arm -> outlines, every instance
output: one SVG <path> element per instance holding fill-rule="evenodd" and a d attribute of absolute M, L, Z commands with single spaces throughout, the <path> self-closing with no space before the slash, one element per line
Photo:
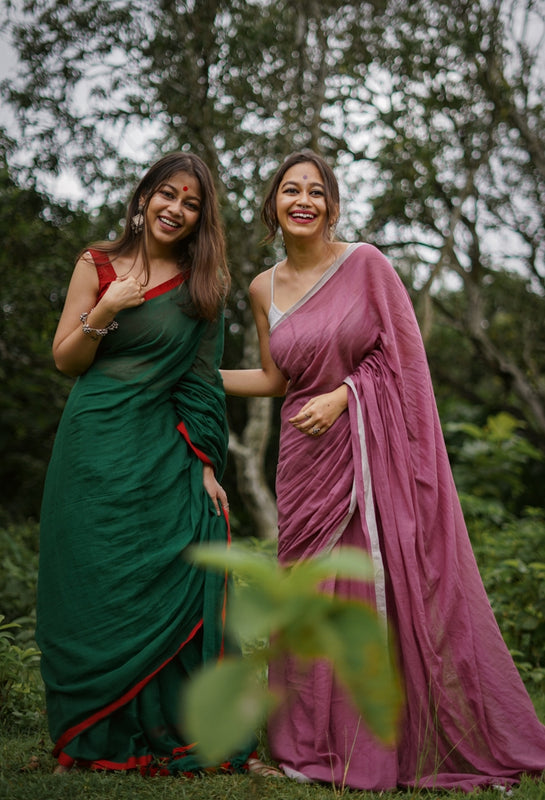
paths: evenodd
<path fill-rule="evenodd" d="M 97 302 L 99 282 L 95 266 L 90 254 L 84 254 L 77 262 L 70 282 L 64 307 L 53 342 L 52 352 L 57 368 L 62 372 L 72 377 L 82 374 L 87 370 L 94 360 L 100 339 L 84 334 L 80 317 L 81 313 L 88 312 L 87 323 L 91 328 L 103 328 L 113 321 L 116 314 L 123 308 L 140 305 L 144 300 L 144 294 L 141 286 L 133 277 L 119 278 L 110 285 L 101 299 Z"/>
<path fill-rule="evenodd" d="M 224 489 L 216 479 L 213 467 L 209 465 L 203 464 L 203 487 L 210 497 L 214 505 L 217 516 L 221 515 L 220 505 L 224 511 L 228 511 L 229 507 L 227 495 Z"/>
<path fill-rule="evenodd" d="M 226 394 L 242 396 L 281 396 L 285 394 L 287 381 L 272 359 L 269 346 L 269 327 L 267 309 L 270 292 L 269 271 L 258 275 L 251 283 L 249 296 L 259 341 L 261 369 L 220 370 L 223 380 Z"/>

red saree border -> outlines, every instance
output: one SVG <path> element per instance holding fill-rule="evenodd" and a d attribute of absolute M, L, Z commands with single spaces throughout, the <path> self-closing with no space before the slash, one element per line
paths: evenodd
<path fill-rule="evenodd" d="M 169 291 L 177 286 L 182 284 L 186 279 L 186 275 L 180 273 L 172 278 L 145 292 L 144 296 L 145 300 L 149 300 Z"/>
<path fill-rule="evenodd" d="M 229 576 L 227 570 L 225 572 L 223 600 L 221 614 L 222 637 L 220 650 L 218 660 L 220 660 L 224 657 L 225 651 L 225 638 L 226 618 L 227 600 Z M 222 509 L 226 521 L 227 531 L 227 546 L 230 547 L 231 543 L 231 533 L 229 517 L 229 513 L 227 508 Z"/>
<path fill-rule="evenodd" d="M 96 712 L 86 719 L 69 729 L 59 738 L 54 747 L 53 754 L 61 765 L 70 767 L 75 763 L 75 759 L 63 752 L 63 748 L 78 735 L 91 726 L 123 706 L 131 700 L 171 661 L 178 655 L 188 642 L 190 642 L 203 625 L 204 620 L 201 618 L 184 641 L 180 645 L 171 657 L 167 659 L 151 673 L 136 684 L 127 692 L 119 698 Z M 90 764 L 97 769 L 132 769 L 138 766 L 146 766 L 153 759 L 150 755 L 140 757 L 133 757 L 124 765 L 113 765 L 112 761 L 98 760 Z M 226 570 L 225 575 L 221 614 L 222 636 L 218 660 L 223 659 L 225 652 L 225 633 L 228 585 L 228 574 Z M 226 521 L 227 531 L 227 546 L 231 545 L 231 534 L 228 510 L 224 508 L 223 513 Z M 172 755 L 178 758 L 183 758 L 181 752 L 192 748 L 195 744 L 190 744 L 175 749 Z M 149 760 L 141 760 L 138 764 L 128 765 L 136 758 Z"/>
<path fill-rule="evenodd" d="M 112 264 L 108 253 L 99 250 L 89 249 L 88 251 L 93 259 L 96 267 L 99 278 L 99 289 L 97 297 L 97 301 L 101 298 L 109 286 L 111 282 L 117 280 L 118 276 Z M 145 292 L 144 299 L 149 300 L 169 291 L 184 282 L 187 277 L 187 272 L 180 273 Z"/>
<path fill-rule="evenodd" d="M 191 641 L 198 631 L 203 625 L 203 619 L 201 618 L 189 635 L 180 645 L 175 652 L 151 673 L 136 684 L 123 695 L 93 714 L 89 717 L 66 731 L 57 741 L 52 754 L 57 757 L 66 745 L 74 738 L 85 730 L 115 711 L 130 701 L 171 661 L 176 657 L 189 641 Z"/>
<path fill-rule="evenodd" d="M 212 462 L 206 454 L 195 446 L 192 442 L 186 427 L 182 420 L 176 425 L 177 429 L 182 435 L 191 449 L 199 459 L 204 463 L 208 465 L 213 466 Z"/>

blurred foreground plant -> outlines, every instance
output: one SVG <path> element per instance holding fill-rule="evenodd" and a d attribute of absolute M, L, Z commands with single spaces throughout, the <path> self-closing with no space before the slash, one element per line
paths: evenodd
<path fill-rule="evenodd" d="M 372 579 L 372 567 L 366 556 L 359 551 L 348 549 L 302 562 L 287 568 L 279 566 L 275 560 L 240 546 L 202 546 L 193 549 L 192 554 L 196 563 L 205 568 L 237 573 L 237 587 L 229 607 L 228 632 L 243 641 L 266 641 L 265 645 L 239 657 L 229 656 L 217 663 L 205 666 L 190 682 L 183 700 L 183 725 L 192 740 L 198 741 L 201 752 L 212 760 L 222 759 L 244 745 L 270 712 L 286 698 L 274 695 L 268 690 L 263 675 L 268 661 L 290 655 L 304 659 L 328 659 L 337 677 L 345 686 L 369 728 L 386 744 L 394 741 L 402 699 L 399 679 L 392 665 L 385 624 L 369 605 L 325 594 L 319 587 L 324 581 L 333 577 L 368 581 Z"/>

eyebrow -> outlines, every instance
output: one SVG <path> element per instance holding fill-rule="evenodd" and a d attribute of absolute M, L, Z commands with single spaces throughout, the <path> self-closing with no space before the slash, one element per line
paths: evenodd
<path fill-rule="evenodd" d="M 167 181 L 162 184 L 161 184 L 159 188 L 163 188 L 167 187 L 171 189 L 173 191 L 178 193 L 178 189 L 172 184 L 171 184 Z M 201 203 L 201 199 L 200 195 L 193 194 L 191 195 L 187 195 L 190 199 L 195 200 Z"/>
<path fill-rule="evenodd" d="M 301 182 L 293 180 L 288 180 L 281 184 L 281 187 L 284 187 L 290 185 L 298 186 Z M 323 183 L 322 183 L 318 181 L 315 181 L 310 183 L 311 188 L 312 187 L 316 187 L 325 188 Z"/>

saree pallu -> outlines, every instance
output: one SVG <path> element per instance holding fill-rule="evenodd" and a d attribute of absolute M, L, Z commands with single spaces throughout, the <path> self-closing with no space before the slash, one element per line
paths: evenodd
<path fill-rule="evenodd" d="M 310 291 L 272 326 L 270 344 L 274 360 L 290 382 L 283 408 L 277 486 L 279 513 L 279 560 L 290 563 L 348 545 L 368 552 L 374 566 L 374 581 L 368 585 L 332 578 L 324 590 L 372 603 L 388 625 L 395 643 L 391 658 L 399 665 L 405 689 L 405 702 L 395 747 L 384 747 L 371 734 L 324 662 L 315 663 L 310 670 L 290 659 L 270 664 L 270 683 L 290 699 L 272 719 L 269 730 L 271 752 L 288 774 L 301 780 L 318 780 L 359 789 L 388 789 L 400 786 L 471 790 L 480 785 L 511 784 L 523 773 L 540 774 L 545 768 L 545 732 L 504 643 L 480 579 L 454 485 L 436 407 L 425 352 L 410 300 L 397 274 L 381 253 L 370 245 L 351 245 Z M 302 435 L 288 422 L 310 398 L 336 388 L 344 382 L 348 388 L 348 408 L 325 434 L 315 438 Z"/>
<path fill-rule="evenodd" d="M 219 480 L 225 465 L 228 436 L 223 389 L 218 369 L 223 347 L 222 318 L 213 323 L 187 316 L 188 291 L 181 275 L 147 293 L 143 306 L 122 310 L 116 317 L 120 327 L 101 341 L 93 365 L 75 382 L 60 422 L 45 483 L 41 520 L 37 639 L 42 655 L 42 673 L 46 688 L 47 710 L 54 751 L 61 764 L 83 763 L 98 769 L 131 769 L 192 772 L 205 766 L 194 743 L 187 741 L 181 731 L 180 690 L 190 674 L 204 662 L 220 657 L 224 649 L 223 618 L 227 586 L 223 577 L 197 569 L 184 555 L 190 544 L 228 540 L 228 519 L 218 516 L 202 482 L 203 461 L 213 464 Z M 116 276 L 106 257 L 94 252 L 102 293 Z M 235 767 L 243 765 L 248 753 L 239 753 L 231 762 Z"/>

